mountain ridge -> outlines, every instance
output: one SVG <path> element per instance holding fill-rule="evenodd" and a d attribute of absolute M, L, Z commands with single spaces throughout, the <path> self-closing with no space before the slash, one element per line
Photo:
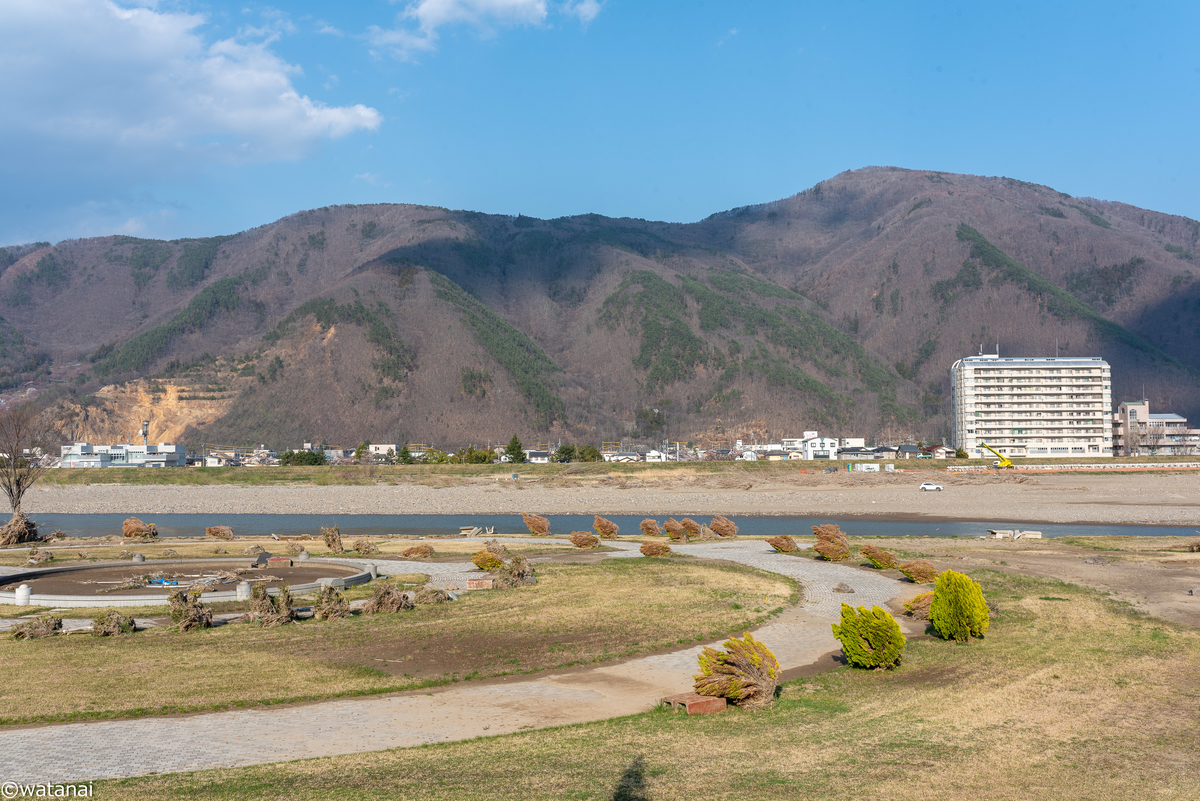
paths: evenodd
<path fill-rule="evenodd" d="M 301 441 L 433 441 L 452 446 L 504 441 L 515 431 L 528 441 L 779 437 L 805 429 L 889 439 L 946 437 L 949 364 L 999 341 L 1004 354 L 1101 354 L 1114 365 L 1114 398 L 1125 399 L 1144 383 L 1155 407 L 1200 417 L 1200 285 L 1195 264 L 1200 222 L 1117 203 L 1080 199 L 1025 181 L 893 168 L 868 168 L 840 174 L 788 198 L 729 210 L 687 225 L 585 214 L 548 221 L 398 203 L 305 210 L 235 236 L 167 242 L 113 236 L 24 249 L 0 270 L 0 382 L 51 391 L 73 432 L 101 440 L 129 430 L 130 415 L 149 415 L 186 443 L 247 441 L 292 448 Z M 101 387 L 133 380 L 144 390 L 124 396 Z"/>

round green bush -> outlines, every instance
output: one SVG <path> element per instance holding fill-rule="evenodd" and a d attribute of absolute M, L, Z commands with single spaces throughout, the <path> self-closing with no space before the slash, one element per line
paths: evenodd
<path fill-rule="evenodd" d="M 965 575 L 951 570 L 946 570 L 939 575 L 935 585 L 934 596 L 929 609 L 929 620 L 942 639 L 966 642 L 973 636 L 982 637 L 988 630 L 990 619 L 989 611 L 980 585 Z"/>
<path fill-rule="evenodd" d="M 843 602 L 841 609 L 841 624 L 832 624 L 833 635 L 841 642 L 848 663 L 853 666 L 872 669 L 889 669 L 900 663 L 906 642 L 898 623 L 888 611 L 876 605 L 869 610 L 861 606 L 855 609 Z"/>

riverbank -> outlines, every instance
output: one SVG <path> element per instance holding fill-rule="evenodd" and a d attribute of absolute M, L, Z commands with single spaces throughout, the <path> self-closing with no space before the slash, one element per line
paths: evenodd
<path fill-rule="evenodd" d="M 274 486 L 65 485 L 39 483 L 25 497 L 26 513 L 119 514 L 507 514 L 530 512 L 546 515 L 621 514 L 653 516 L 771 515 L 1007 521 L 1030 524 L 1055 523 L 1200 526 L 1200 474 L 1162 473 L 1023 476 L 1010 474 L 950 475 L 919 474 L 877 474 L 715 475 L 673 475 L 636 480 L 608 477 L 501 480 L 496 477 L 473 477 L 438 485 L 414 483 L 343 486 L 286 485 Z M 931 479 L 945 486 L 941 492 L 920 492 L 917 485 Z"/>

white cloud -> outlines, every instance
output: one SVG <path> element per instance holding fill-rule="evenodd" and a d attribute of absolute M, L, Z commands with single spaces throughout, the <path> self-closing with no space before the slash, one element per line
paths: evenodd
<path fill-rule="evenodd" d="M 183 157 L 190 160 L 243 161 L 299 158 L 322 141 L 380 127 L 382 116 L 365 105 L 329 106 L 297 92 L 291 79 L 303 71 L 273 54 L 269 45 L 292 27 L 285 17 L 268 18 L 265 27 L 243 29 L 237 36 L 208 43 L 199 31 L 206 23 L 204 16 L 139 7 L 124 7 L 108 0 L 5 0 L 0 3 L 0 26 L 7 40 L 0 52 L 0 100 L 7 112 L 0 120 L 0 140 L 25 140 L 52 150 L 56 144 L 75 154 L 84 149 L 112 158 L 139 161 Z"/>
<path fill-rule="evenodd" d="M 417 20 L 421 30 L 428 36 L 434 35 L 437 29 L 447 24 L 464 23 L 485 29 L 494 24 L 506 25 L 539 24 L 545 20 L 547 13 L 545 0 L 420 0 L 409 5 L 402 15 Z"/>
<path fill-rule="evenodd" d="M 369 27 L 365 37 L 372 48 L 387 50 L 395 57 L 404 60 L 412 60 L 417 53 L 435 51 L 440 29 L 454 25 L 464 25 L 472 27 L 485 36 L 493 35 L 497 27 L 540 26 L 546 23 L 549 12 L 546 0 L 417 0 L 409 3 L 399 15 L 394 28 Z M 598 0 L 568 0 L 555 10 L 576 17 L 585 24 L 591 22 L 600 12 L 602 5 Z"/>
<path fill-rule="evenodd" d="M 596 0 L 579 0 L 576 2 L 568 2 L 564 10 L 569 14 L 577 17 L 585 25 L 593 21 L 598 15 L 602 8 L 602 4 Z"/>
<path fill-rule="evenodd" d="M 738 29 L 732 27 L 725 36 L 720 39 L 717 43 L 717 47 L 721 47 L 729 39 L 738 35 Z"/>
<path fill-rule="evenodd" d="M 328 23 L 321 21 L 318 22 L 317 32 L 321 34 L 331 35 L 341 37 L 345 35 L 343 31 Z"/>

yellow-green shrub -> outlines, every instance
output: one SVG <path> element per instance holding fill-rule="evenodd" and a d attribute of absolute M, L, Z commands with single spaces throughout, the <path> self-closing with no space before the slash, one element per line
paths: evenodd
<path fill-rule="evenodd" d="M 873 669 L 889 669 L 900 663 L 906 642 L 899 625 L 888 611 L 876 605 L 869 610 L 862 606 L 855 609 L 843 602 L 841 609 L 841 624 L 832 624 L 833 635 L 841 642 L 847 661 L 851 666 Z"/>
<path fill-rule="evenodd" d="M 485 550 L 480 550 L 472 556 L 471 561 L 482 570 L 487 571 L 492 571 L 497 569 L 502 566 L 503 562 L 497 555 Z"/>
<path fill-rule="evenodd" d="M 990 621 L 989 611 L 980 585 L 969 577 L 951 570 L 946 570 L 939 575 L 936 582 L 933 599 L 929 611 L 929 620 L 943 639 L 967 642 L 972 636 L 981 637 L 987 632 Z"/>

